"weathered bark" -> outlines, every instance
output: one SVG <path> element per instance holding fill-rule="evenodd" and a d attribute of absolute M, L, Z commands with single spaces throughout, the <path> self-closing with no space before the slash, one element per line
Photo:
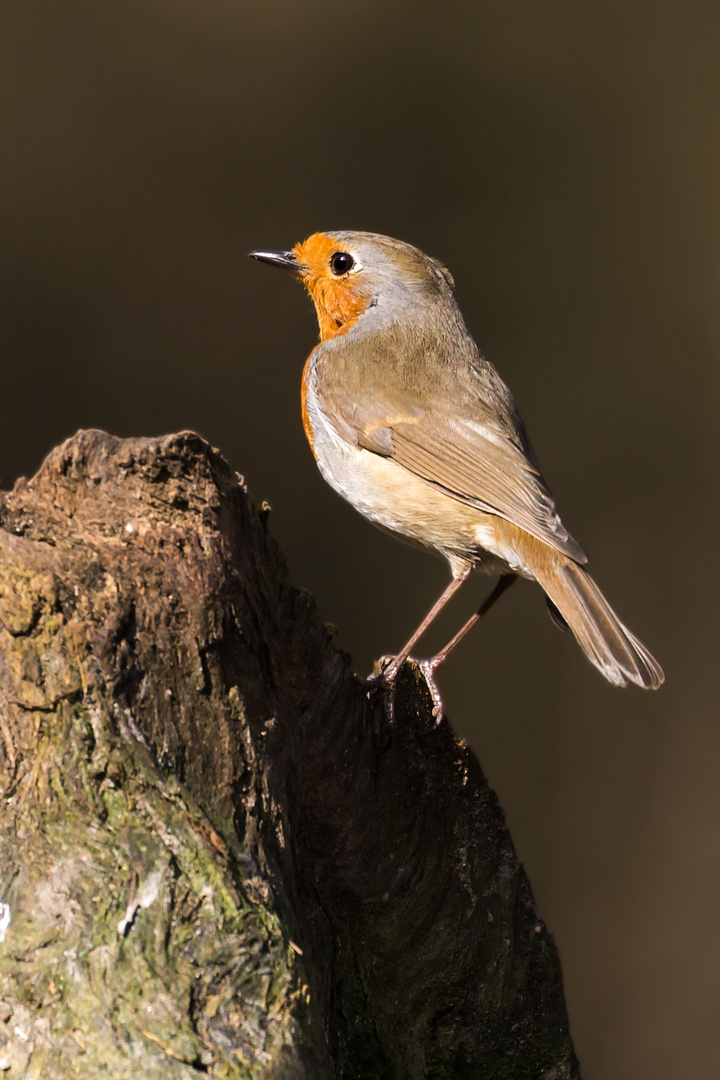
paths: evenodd
<path fill-rule="evenodd" d="M 569 1035 L 557 952 L 537 910 L 496 801 L 471 753 L 444 722 L 433 727 L 428 696 L 414 666 L 403 668 L 393 729 L 386 725 L 381 702 L 369 701 L 317 614 L 312 598 L 289 585 L 284 563 L 246 489 L 218 454 L 194 434 L 122 441 L 93 431 L 80 433 L 50 455 L 37 476 L 0 498 L 0 754 L 0 901 L 9 906 L 10 921 L 0 952 L 0 1056 L 16 1075 L 31 1077 L 187 1077 L 358 1078 L 480 1077 L 558 1080 L 579 1075 Z"/>

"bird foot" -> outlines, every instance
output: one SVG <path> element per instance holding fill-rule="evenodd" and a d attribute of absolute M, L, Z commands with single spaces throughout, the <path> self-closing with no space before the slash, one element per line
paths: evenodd
<path fill-rule="evenodd" d="M 377 694 L 383 694 L 386 720 L 389 726 L 394 726 L 395 722 L 394 706 L 395 690 L 395 682 L 397 671 L 392 672 L 388 679 L 385 671 L 391 666 L 394 658 L 383 656 L 376 665 L 376 671 L 368 677 L 357 676 L 358 680 L 365 689 L 368 699 Z"/>
<path fill-rule="evenodd" d="M 443 705 L 439 689 L 435 680 L 435 672 L 438 665 L 433 659 L 419 661 L 418 665 L 424 677 L 433 702 L 432 713 L 435 723 L 436 728 L 440 722 L 443 714 Z"/>
<path fill-rule="evenodd" d="M 396 680 L 399 668 L 392 670 L 394 657 L 382 657 L 377 666 L 382 668 L 379 672 L 365 678 L 358 677 L 361 684 L 365 688 L 368 697 L 378 693 L 383 694 L 386 720 L 389 726 L 395 726 L 395 700 Z M 421 670 L 433 703 L 431 712 L 435 722 L 435 726 L 439 725 L 443 712 L 442 699 L 435 678 L 435 671 L 439 665 L 434 658 L 429 660 L 414 661 Z M 390 668 L 390 676 L 386 673 Z"/>

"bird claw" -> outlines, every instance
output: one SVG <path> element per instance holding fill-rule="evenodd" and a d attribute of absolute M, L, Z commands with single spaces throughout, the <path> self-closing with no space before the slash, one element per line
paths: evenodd
<path fill-rule="evenodd" d="M 384 698 L 384 705 L 386 720 L 389 726 L 394 726 L 395 722 L 394 706 L 395 692 L 395 678 L 388 680 L 385 676 L 384 670 L 364 678 L 358 677 L 361 684 L 365 689 L 368 698 L 377 693 L 382 693 Z M 384 668 L 393 660 L 384 656 L 380 662 Z"/>
<path fill-rule="evenodd" d="M 432 715 L 435 721 L 435 727 L 439 726 L 443 713 L 443 705 L 441 696 L 434 675 L 438 665 L 432 660 L 422 660 L 417 663 L 422 673 L 433 702 Z"/>
<path fill-rule="evenodd" d="M 359 679 L 366 691 L 368 698 L 375 693 L 382 693 L 384 697 L 384 704 L 386 720 L 389 726 L 395 726 L 395 684 L 397 672 L 388 680 L 383 669 L 378 673 L 368 677 Z M 424 678 L 432 700 L 432 708 L 431 712 L 436 726 L 440 723 L 443 713 L 443 702 L 435 678 L 435 672 L 438 665 L 433 659 L 416 661 Z M 380 662 L 385 670 L 392 662 L 392 658 L 383 657 Z"/>

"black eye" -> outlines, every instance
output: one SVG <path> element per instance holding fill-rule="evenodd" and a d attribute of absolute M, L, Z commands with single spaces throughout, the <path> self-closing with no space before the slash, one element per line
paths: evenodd
<path fill-rule="evenodd" d="M 345 252 L 337 251 L 330 256 L 330 267 L 333 275 L 340 276 L 352 270 L 356 262 L 351 255 Z"/>

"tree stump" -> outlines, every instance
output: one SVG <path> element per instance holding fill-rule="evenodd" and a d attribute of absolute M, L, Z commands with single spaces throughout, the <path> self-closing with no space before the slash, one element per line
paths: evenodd
<path fill-rule="evenodd" d="M 306 593 L 291 586 L 281 554 L 267 532 L 267 518 L 217 451 L 195 434 L 124 440 L 86 430 L 51 453 L 37 475 L 0 497 L 0 1063 L 10 1078 L 233 1078 L 518 1078 L 556 1080 L 577 1076 L 555 946 L 538 912 L 497 803 L 473 755 L 444 721 L 434 726 L 429 696 L 412 662 L 401 671 L 394 728 L 387 725 L 381 700 L 369 700 Z"/>

